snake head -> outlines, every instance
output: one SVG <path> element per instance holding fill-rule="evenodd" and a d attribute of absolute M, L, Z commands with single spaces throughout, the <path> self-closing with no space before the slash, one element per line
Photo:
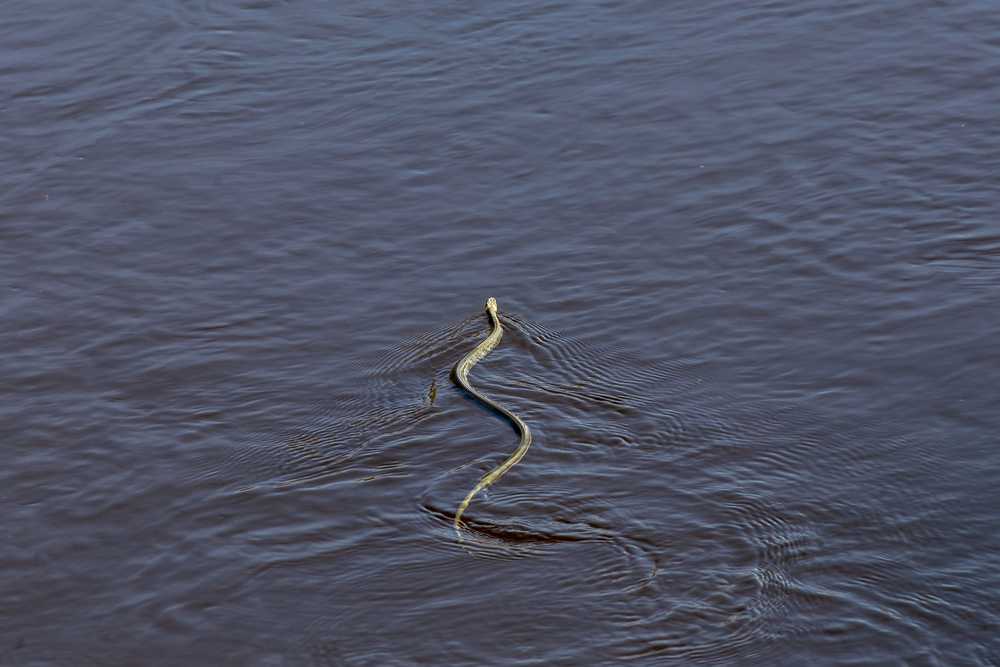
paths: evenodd
<path fill-rule="evenodd" d="M 498 313 L 498 305 L 496 299 L 493 297 L 489 297 L 486 302 L 485 308 L 488 312 Z"/>

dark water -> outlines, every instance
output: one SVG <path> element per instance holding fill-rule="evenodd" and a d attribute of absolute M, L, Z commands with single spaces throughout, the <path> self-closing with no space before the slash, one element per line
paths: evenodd
<path fill-rule="evenodd" d="M 1000 383 L 1000 23 L 994 2 L 347 2 L 8 2 L 0 6 L 0 497 L 0 665 L 1000 665 L 1000 515 L 997 388 Z M 525 459 L 468 510 L 472 539 L 460 546 L 450 526 L 456 506 L 479 477 L 514 450 L 516 433 L 449 382 L 449 368 L 488 331 L 482 303 L 497 296 L 508 327 L 502 345 L 473 371 L 473 382 L 525 418 L 536 438 Z"/>

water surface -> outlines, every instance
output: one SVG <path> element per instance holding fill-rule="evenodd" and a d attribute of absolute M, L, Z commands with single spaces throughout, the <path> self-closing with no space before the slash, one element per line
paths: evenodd
<path fill-rule="evenodd" d="M 995 7 L 987 2 L 517 2 L 499 3 L 107 1 L 98 3 L 32 2 L 0 9 L 0 424 L 5 464 L 0 472 L 0 665 L 1000 665 L 1000 539 L 997 532 L 1000 234 L 999 38 Z M 502 345 L 472 372 L 475 384 L 526 419 L 536 438 L 528 456 L 467 511 L 472 537 L 459 545 L 450 524 L 458 504 L 479 477 L 514 450 L 516 433 L 450 383 L 450 367 L 488 332 L 482 304 L 497 297 L 507 330 Z"/>

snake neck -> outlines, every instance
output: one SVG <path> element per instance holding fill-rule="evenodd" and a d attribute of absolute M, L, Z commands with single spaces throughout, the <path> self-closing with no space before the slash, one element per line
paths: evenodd
<path fill-rule="evenodd" d="M 493 350 L 501 341 L 503 330 L 495 309 L 488 309 L 488 313 L 491 319 L 492 329 L 491 333 L 471 351 L 454 366 L 454 376 L 464 388 L 472 393 L 476 393 L 469 384 L 468 375 L 473 366 Z"/>

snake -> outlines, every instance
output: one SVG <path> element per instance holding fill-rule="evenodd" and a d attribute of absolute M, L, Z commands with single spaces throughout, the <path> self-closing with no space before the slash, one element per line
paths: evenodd
<path fill-rule="evenodd" d="M 459 540 L 461 539 L 462 516 L 476 495 L 497 481 L 524 457 L 532 443 L 531 431 L 524 421 L 508 409 L 477 390 L 469 381 L 469 374 L 474 366 L 499 345 L 503 334 L 503 328 L 500 321 L 498 304 L 495 298 L 489 297 L 484 307 L 490 319 L 492 327 L 491 333 L 473 349 L 457 362 L 452 371 L 452 378 L 459 387 L 483 404 L 508 419 L 519 434 L 520 440 L 518 447 L 505 461 L 484 475 L 466 496 L 457 509 L 454 520 L 454 527 Z"/>

